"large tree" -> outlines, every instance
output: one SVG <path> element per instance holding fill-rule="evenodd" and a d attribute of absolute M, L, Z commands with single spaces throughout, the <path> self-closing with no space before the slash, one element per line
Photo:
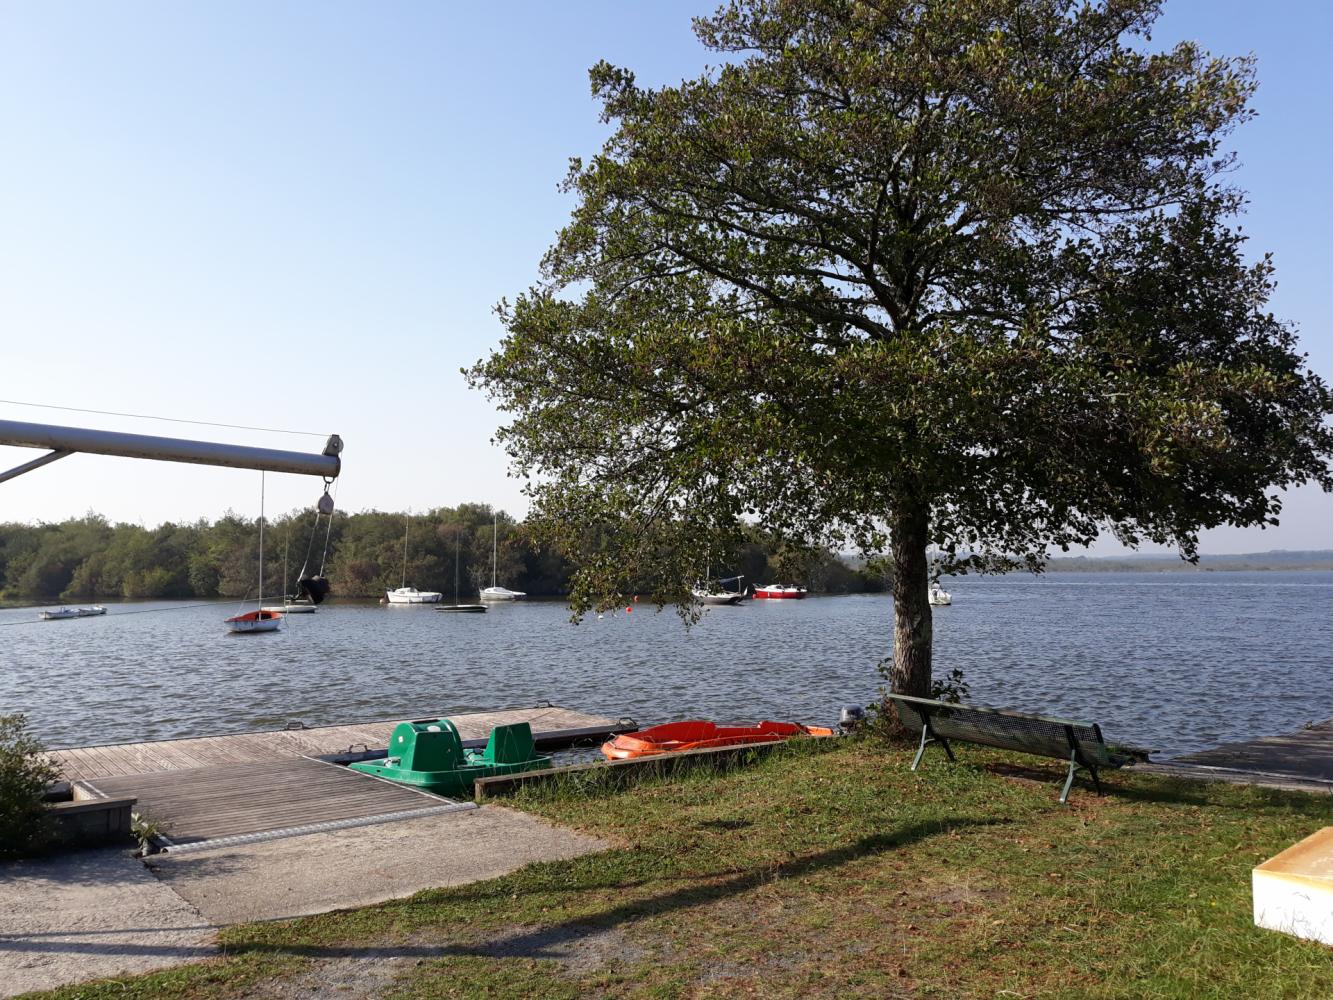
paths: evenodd
<path fill-rule="evenodd" d="M 933 547 L 947 568 L 1039 567 L 1048 550 L 1089 543 L 1107 530 L 1126 543 L 1171 543 L 1193 559 L 1201 528 L 1275 523 L 1279 489 L 1313 479 L 1329 490 L 1333 397 L 1298 352 L 1293 330 L 1266 309 L 1274 281 L 1269 258 L 1246 263 L 1226 136 L 1247 118 L 1255 81 L 1250 60 L 1209 57 L 1191 43 L 1150 52 L 1155 0 L 735 0 L 694 26 L 723 65 L 681 85 L 646 90 L 629 71 L 600 63 L 590 75 L 614 134 L 592 161 L 573 162 L 565 185 L 578 197 L 572 219 L 544 260 L 539 284 L 499 309 L 508 334 L 499 349 L 469 372 L 514 418 L 500 433 L 519 473 L 534 477 L 534 525 L 566 543 L 595 535 L 600 554 L 584 562 L 575 597 L 581 608 L 646 577 L 671 599 L 750 522 L 793 542 L 887 544 L 895 563 L 893 688 L 919 696 L 929 692 L 932 630 L 927 594 Z"/>

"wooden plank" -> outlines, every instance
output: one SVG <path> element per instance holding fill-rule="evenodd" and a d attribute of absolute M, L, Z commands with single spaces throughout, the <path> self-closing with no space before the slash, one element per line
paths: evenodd
<path fill-rule="evenodd" d="M 96 786 L 107 795 L 136 795 L 141 811 L 168 825 L 167 836 L 178 844 L 299 826 L 376 816 L 447 804 L 445 800 L 316 760 L 294 759 L 235 766 L 230 765 L 108 778 Z"/>
<path fill-rule="evenodd" d="M 48 755 L 73 779 L 145 774 L 249 763 L 262 763 L 282 758 L 326 756 L 345 753 L 352 745 L 384 750 L 397 720 L 377 720 L 330 726 L 246 733 L 52 750 Z M 452 718 L 464 739 L 483 739 L 494 726 L 528 721 L 536 733 L 568 729 L 588 729 L 614 726 L 614 720 L 554 706 L 462 714 L 424 713 L 413 718 Z"/>

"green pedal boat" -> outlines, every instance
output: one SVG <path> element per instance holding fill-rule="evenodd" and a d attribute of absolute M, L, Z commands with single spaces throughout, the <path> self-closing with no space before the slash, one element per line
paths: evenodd
<path fill-rule="evenodd" d="M 434 721 L 402 722 L 392 731 L 387 759 L 352 763 L 349 767 L 360 772 L 416 787 L 443 796 L 472 797 L 474 780 L 479 778 L 549 768 L 551 758 L 536 754 L 530 725 L 526 722 L 494 727 L 485 750 L 464 749 L 456 726 L 448 718 Z"/>

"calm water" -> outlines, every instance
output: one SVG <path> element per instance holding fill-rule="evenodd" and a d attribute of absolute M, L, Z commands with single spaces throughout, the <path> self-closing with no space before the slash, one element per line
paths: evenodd
<path fill-rule="evenodd" d="M 43 740 L 52 746 L 204 734 L 278 726 L 293 718 L 311 725 L 550 703 L 651 723 L 694 714 L 724 720 L 787 718 L 831 724 L 843 704 L 867 704 L 877 690 L 875 663 L 890 650 L 891 603 L 885 595 L 765 602 L 712 610 L 688 633 L 674 613 L 645 607 L 571 625 L 563 605 L 533 602 L 496 607 L 486 615 L 440 615 L 429 608 L 330 604 L 314 615 L 293 617 L 276 635 L 232 636 L 221 625 L 235 604 L 188 607 L 167 603 L 112 604 L 106 617 L 5 626 L 36 616 L 36 608 L 0 610 L 0 711 L 24 711 Z M 1333 572 L 1060 575 L 952 580 L 954 606 L 936 610 L 936 670 L 964 669 L 974 702 L 1095 719 L 1110 738 L 1148 745 L 1169 754 L 1286 731 L 1333 715 Z"/>

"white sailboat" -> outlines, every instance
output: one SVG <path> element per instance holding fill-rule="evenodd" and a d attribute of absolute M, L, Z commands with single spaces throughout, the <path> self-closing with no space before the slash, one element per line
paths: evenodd
<path fill-rule="evenodd" d="M 455 527 L 455 601 L 453 605 L 438 604 L 434 610 L 441 612 L 462 613 L 483 613 L 487 611 L 485 604 L 459 604 L 459 578 L 460 552 L 459 529 Z"/>
<path fill-rule="evenodd" d="M 933 606 L 946 606 L 951 605 L 952 601 L 951 594 L 943 589 L 939 582 L 933 582 L 928 593 L 929 604 Z"/>
<path fill-rule="evenodd" d="M 263 606 L 260 610 L 285 615 L 314 613 L 317 609 L 316 605 L 307 601 L 298 600 L 294 602 L 290 596 L 285 596 L 289 593 L 288 586 L 288 539 L 284 540 L 284 577 L 283 581 L 284 593 L 283 605 Z"/>
<path fill-rule="evenodd" d="M 264 569 L 264 479 L 265 473 L 261 470 L 261 507 L 259 521 L 259 609 L 227 618 L 224 622 L 232 633 L 245 634 L 277 631 L 283 618 L 281 614 L 263 609 Z"/>
<path fill-rule="evenodd" d="M 444 595 L 440 592 L 422 591 L 405 585 L 408 545 L 408 534 L 410 523 L 410 513 L 405 522 L 402 585 L 398 589 L 385 592 L 388 604 L 438 604 Z"/>
<path fill-rule="evenodd" d="M 693 588 L 692 593 L 696 600 L 701 604 L 715 606 L 737 605 L 745 601 L 748 595 L 741 585 L 743 575 L 718 580 L 719 588 L 715 590 L 704 587 Z M 733 591 L 725 589 L 728 583 L 735 583 L 737 589 Z"/>
<path fill-rule="evenodd" d="M 497 585 L 498 545 L 498 520 L 493 514 L 493 574 L 492 585 L 481 590 L 479 598 L 483 601 L 494 602 L 519 600 L 527 597 L 526 592 L 515 591 Z"/>

